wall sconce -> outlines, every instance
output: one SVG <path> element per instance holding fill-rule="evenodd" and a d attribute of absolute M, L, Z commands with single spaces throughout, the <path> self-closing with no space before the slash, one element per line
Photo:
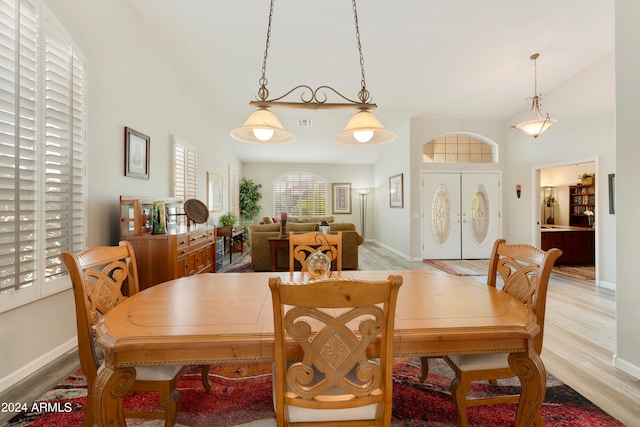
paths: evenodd
<path fill-rule="evenodd" d="M 517 185 L 516 186 L 516 192 L 517 198 L 520 198 L 521 196 L 521 185 L 519 184 Z"/>

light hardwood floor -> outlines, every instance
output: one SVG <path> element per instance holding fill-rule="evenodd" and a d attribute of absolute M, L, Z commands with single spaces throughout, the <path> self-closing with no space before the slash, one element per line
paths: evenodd
<path fill-rule="evenodd" d="M 609 290 L 595 288 L 594 282 L 552 274 L 547 301 L 544 348 L 542 358 L 548 371 L 629 427 L 640 425 L 640 382 L 612 367 L 612 359 L 615 348 L 615 293 Z M 63 378 L 76 370 L 79 366 L 75 352 L 70 352 L 0 395 L 0 402 L 25 402 L 30 404 Z M 368 242 L 359 248 L 359 264 L 361 270 L 424 269 L 433 268 L 420 261 L 409 261 L 388 251 L 372 242 Z M 0 413 L 0 423 L 3 424 L 15 414 Z M 474 280 L 485 282 L 487 276 L 472 276 Z"/>

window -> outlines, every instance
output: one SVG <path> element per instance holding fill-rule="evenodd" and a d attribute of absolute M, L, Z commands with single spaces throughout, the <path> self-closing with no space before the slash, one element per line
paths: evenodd
<path fill-rule="evenodd" d="M 237 220 L 240 220 L 239 197 L 239 188 L 240 182 L 239 171 L 233 167 L 229 166 L 229 213 L 233 214 Z"/>
<path fill-rule="evenodd" d="M 282 212 L 286 212 L 291 215 L 298 216 L 322 216 L 326 215 L 327 201 L 327 181 L 316 175 L 302 172 L 280 176 L 274 180 L 274 210 L 273 214 L 277 215 Z"/>
<path fill-rule="evenodd" d="M 174 185 L 174 197 L 184 201 L 197 197 L 197 149 L 182 141 L 172 136 L 173 153 L 174 161 L 173 177 Z"/>
<path fill-rule="evenodd" d="M 442 136 L 428 142 L 423 147 L 423 161 L 426 163 L 495 163 L 493 146 L 486 142 L 480 140 L 469 135 L 461 134 L 449 134 L 451 135 Z"/>
<path fill-rule="evenodd" d="M 86 232 L 86 139 L 86 63 L 83 55 L 58 21 L 39 0 L 5 0 L 0 3 L 0 144 L 0 277 L 0 310 L 10 309 L 69 287 L 70 283 L 58 255 L 65 251 L 78 251 L 84 249 Z"/>

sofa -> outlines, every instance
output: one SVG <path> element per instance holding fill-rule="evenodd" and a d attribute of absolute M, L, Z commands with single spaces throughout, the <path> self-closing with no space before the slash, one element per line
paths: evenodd
<path fill-rule="evenodd" d="M 270 237 L 277 237 L 280 233 L 280 223 L 272 223 L 270 224 L 254 224 L 249 226 L 249 237 L 251 249 L 252 265 L 253 271 L 271 271 L 271 259 L 270 246 L 267 239 Z M 342 244 L 343 248 L 342 261 L 342 266 L 343 270 L 358 270 L 358 248 L 364 241 L 363 237 L 357 232 L 354 224 L 350 223 L 330 223 L 330 233 L 334 234 L 341 230 L 342 234 Z M 286 228 L 286 232 L 303 233 L 318 231 L 318 223 L 291 223 L 287 222 Z M 277 260 L 278 262 L 277 268 L 285 271 L 289 269 L 288 250 L 280 253 Z"/>

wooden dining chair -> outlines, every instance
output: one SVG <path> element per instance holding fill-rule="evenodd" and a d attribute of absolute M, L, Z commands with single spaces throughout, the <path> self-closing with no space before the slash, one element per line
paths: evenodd
<path fill-rule="evenodd" d="M 283 283 L 280 277 L 272 277 L 269 281 L 272 297 L 275 341 L 274 384 L 274 405 L 278 427 L 321 424 L 345 427 L 368 426 L 389 427 L 391 419 L 392 401 L 393 337 L 395 310 L 398 291 L 402 283 L 402 277 L 390 275 L 385 281 L 364 281 L 340 279 L 328 279 L 299 283 Z M 370 358 L 368 354 L 371 343 L 376 343 L 375 352 L 379 359 Z"/>
<path fill-rule="evenodd" d="M 300 263 L 302 272 L 308 272 L 308 258 L 316 252 L 321 251 L 328 257 L 336 271 L 342 271 L 342 233 L 341 231 L 336 234 L 325 234 L 317 232 L 298 234 L 289 231 L 289 268 L 290 272 L 294 272 L 296 260 Z"/>
<path fill-rule="evenodd" d="M 78 352 L 83 374 L 86 378 L 88 390 L 83 427 L 93 426 L 95 422 L 93 412 L 93 389 L 99 368 L 103 363 L 104 356 L 102 351 L 96 344 L 96 326 L 99 318 L 123 300 L 139 291 L 138 275 L 135 255 L 130 242 L 121 242 L 119 246 L 97 246 L 76 254 L 65 252 L 59 256 L 66 266 L 72 283 L 76 309 L 76 319 L 78 338 Z M 125 411 L 125 417 L 138 418 L 165 419 L 165 427 L 175 426 L 180 403 L 180 396 L 175 384 L 186 368 L 182 366 L 155 366 L 151 367 L 136 367 L 136 377 L 130 391 L 158 392 L 160 402 L 165 412 Z M 208 391 L 211 386 L 208 377 L 209 366 L 204 366 L 202 374 L 203 387 Z"/>
<path fill-rule="evenodd" d="M 530 245 L 522 244 L 507 244 L 504 239 L 498 239 L 494 244 L 490 261 L 487 281 L 488 286 L 496 287 L 498 274 L 503 280 L 502 290 L 521 301 L 534 313 L 541 331 L 534 337 L 534 349 L 539 355 L 542 349 L 547 290 L 552 267 L 562 251 L 555 248 L 545 251 Z M 510 378 L 516 376 L 508 364 L 509 353 L 490 354 L 452 355 L 444 357 L 455 373 L 455 378 L 452 382 L 451 392 L 457 412 L 458 426 L 467 426 L 468 422 L 466 410 L 468 406 L 488 405 L 513 402 L 518 402 L 520 395 L 507 395 L 484 398 L 466 398 L 473 381 L 487 380 L 496 385 L 497 379 Z M 535 415 L 534 424 L 539 427 L 545 426 L 539 410 Z"/>

